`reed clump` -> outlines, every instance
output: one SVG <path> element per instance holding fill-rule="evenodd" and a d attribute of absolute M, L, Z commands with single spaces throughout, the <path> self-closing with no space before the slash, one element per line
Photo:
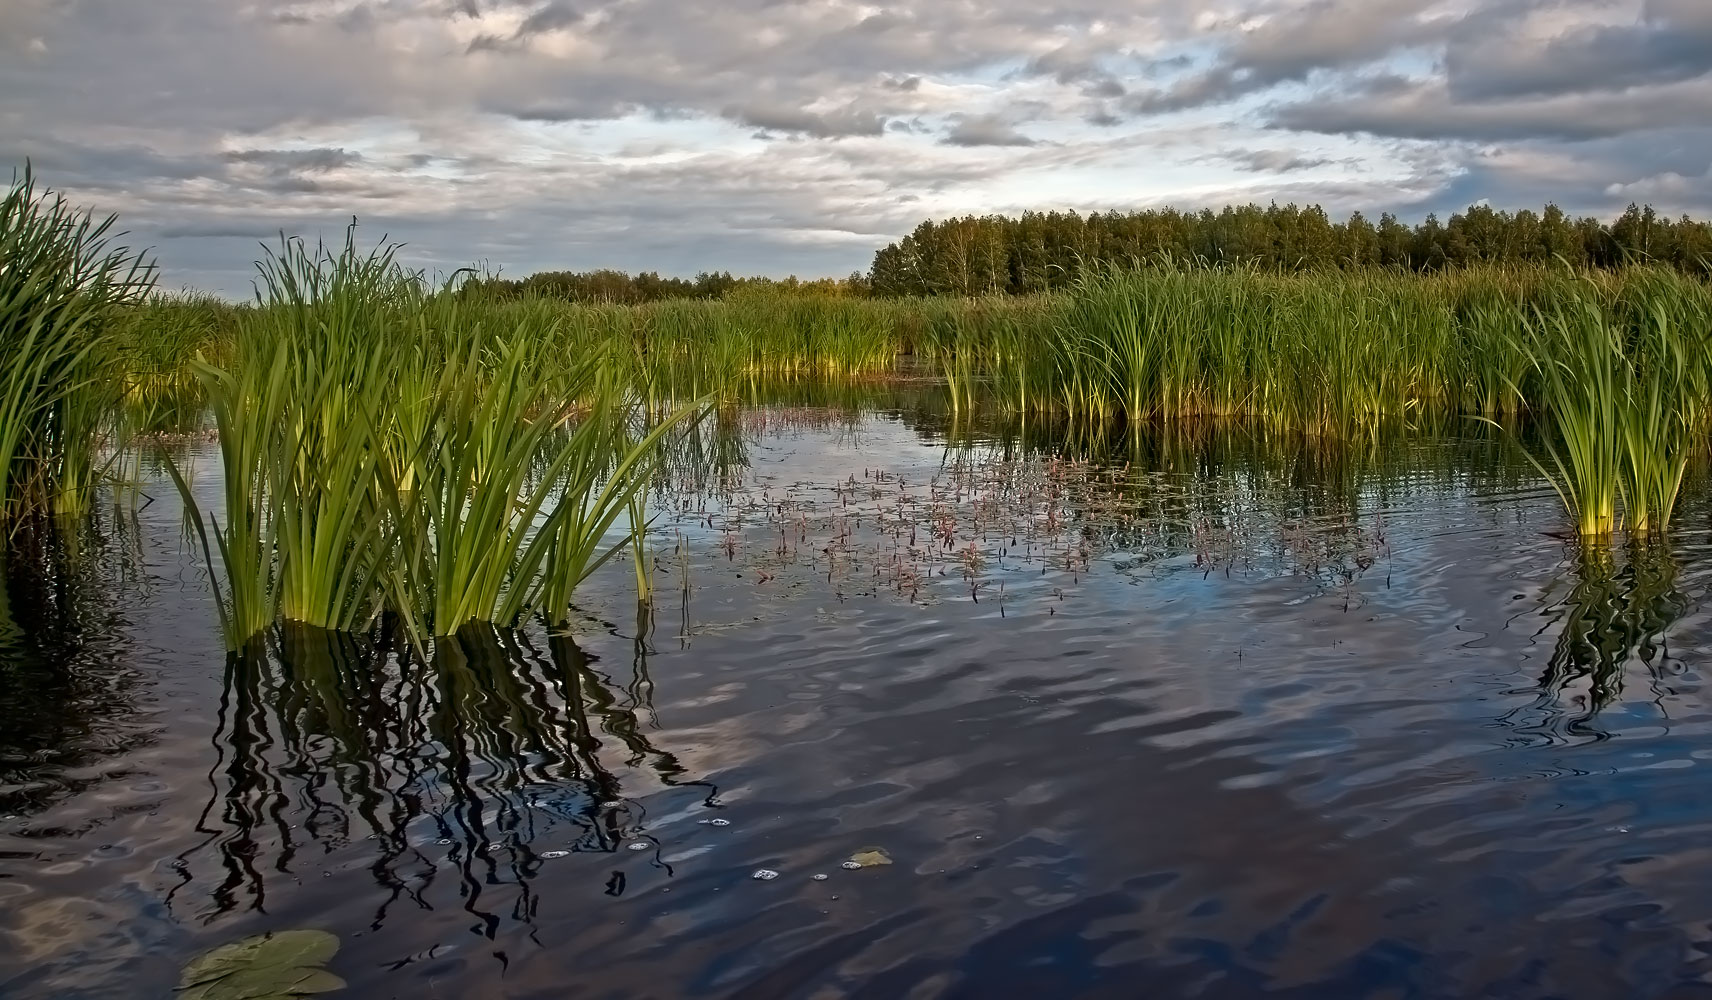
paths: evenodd
<path fill-rule="evenodd" d="M 1066 291 L 996 308 L 989 300 L 925 304 L 924 352 L 942 370 L 956 413 L 976 406 L 975 383 L 990 381 L 993 406 L 1079 425 L 1127 424 L 1131 430 L 1189 420 L 1239 418 L 1277 432 L 1341 441 L 1373 436 L 1385 427 L 1414 425 L 1462 416 L 1510 425 L 1527 416 L 1541 428 L 1536 459 L 1587 537 L 1605 536 L 1621 523 L 1640 534 L 1667 526 L 1686 472 L 1707 444 L 1712 287 L 1675 269 L 1637 267 L 1611 272 L 1528 269 L 1467 270 L 1438 276 L 1379 271 L 1281 274 L 1240 267 L 1086 268 Z"/>
<path fill-rule="evenodd" d="M 1553 299 L 1533 306 L 1514 339 L 1534 382 L 1531 391 L 1516 390 L 1530 399 L 1543 424 L 1546 461 L 1538 463 L 1576 519 L 1579 534 L 1594 538 L 1610 534 L 1619 524 L 1619 500 L 1630 531 L 1642 535 L 1667 528 L 1689 466 L 1705 449 L 1712 373 L 1712 311 L 1704 288 L 1693 281 L 1653 269 L 1616 277 L 1590 275 L 1556 289 Z"/>
<path fill-rule="evenodd" d="M 56 192 L 40 189 L 28 168 L 0 197 L 0 522 L 13 532 L 22 522 L 41 515 L 79 516 L 89 509 L 104 449 L 114 441 L 123 362 L 110 333 L 120 311 L 141 301 L 154 283 L 154 265 L 148 257 L 116 242 L 115 217 L 97 218 L 91 211 L 75 208 Z"/>
<path fill-rule="evenodd" d="M 587 353 L 574 362 L 545 363 L 562 343 L 557 317 L 543 310 L 494 310 L 399 268 L 392 245 L 361 253 L 351 233 L 341 249 L 288 240 L 260 268 L 257 304 L 238 319 L 231 364 L 195 361 L 217 427 L 225 481 L 224 516 L 202 517 L 183 478 L 181 490 L 221 569 L 220 615 L 230 647 L 239 649 L 279 620 L 350 632 L 390 619 L 418 638 L 449 635 L 470 623 L 512 624 L 533 612 L 562 624 L 577 584 L 645 531 L 645 520 L 634 515 L 617 528 L 655 468 L 660 442 L 697 410 L 684 405 L 643 425 L 634 397 L 614 374 L 616 349 Z"/>
<path fill-rule="evenodd" d="M 166 294 L 156 293 L 134 308 L 123 310 L 112 329 L 113 348 L 119 352 L 123 379 L 120 417 L 133 433 L 145 435 L 182 435 L 200 430 L 207 419 L 208 401 L 192 364 L 198 355 L 221 365 L 231 362 L 237 320 L 243 308 L 202 293 Z"/>

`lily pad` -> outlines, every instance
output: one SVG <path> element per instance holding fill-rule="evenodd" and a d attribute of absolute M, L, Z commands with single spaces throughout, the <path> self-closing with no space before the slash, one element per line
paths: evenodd
<path fill-rule="evenodd" d="M 340 948 L 337 936 L 321 930 L 304 929 L 272 932 L 220 946 L 190 962 L 182 972 L 179 988 L 183 1000 L 291 1000 L 345 988 L 344 981 L 322 968 Z"/>
<path fill-rule="evenodd" d="M 874 867 L 893 864 L 891 857 L 883 848 L 875 847 L 861 850 L 852 855 L 850 862 L 862 868 Z"/>

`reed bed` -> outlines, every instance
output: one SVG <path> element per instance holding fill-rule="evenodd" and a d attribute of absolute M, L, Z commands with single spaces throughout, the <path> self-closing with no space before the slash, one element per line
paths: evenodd
<path fill-rule="evenodd" d="M 224 475 L 224 517 L 198 511 L 188 481 L 178 478 L 191 518 L 220 571 L 218 601 L 229 646 L 241 649 L 281 620 L 349 633 L 392 621 L 417 640 L 448 636 L 471 624 L 513 625 L 530 614 L 563 625 L 577 584 L 625 547 L 639 545 L 646 521 L 633 501 L 658 467 L 661 440 L 695 415 L 695 403 L 649 419 L 617 372 L 623 370 L 625 346 L 607 344 L 568 360 L 560 356 L 559 318 L 543 309 L 493 310 L 400 269 L 388 245 L 364 254 L 350 237 L 340 250 L 289 240 L 261 267 L 257 305 L 239 314 L 230 364 L 194 360 L 217 429 Z"/>
<path fill-rule="evenodd" d="M 107 462 L 133 434 L 181 434 L 214 422 L 227 471 L 227 520 L 203 522 L 230 580 L 222 600 L 233 636 L 251 635 L 278 617 L 345 629 L 392 614 L 422 634 L 559 607 L 584 571 L 615 550 L 589 542 L 646 519 L 634 498 L 655 463 L 640 459 L 689 400 L 758 401 L 799 386 L 846 387 L 927 371 L 943 383 L 954 422 L 981 408 L 1083 434 L 1121 428 L 1134 439 L 1190 421 L 1245 421 L 1269 433 L 1347 444 L 1399 427 L 1529 426 L 1530 451 L 1586 537 L 1667 529 L 1684 481 L 1705 455 L 1712 402 L 1712 285 L 1679 269 L 1642 267 L 1586 272 L 1548 268 L 1280 273 L 1236 266 L 1085 267 L 1059 291 L 1031 296 L 907 299 L 812 296 L 753 286 L 716 299 L 609 305 L 491 297 L 480 280 L 436 286 L 400 268 L 390 252 L 284 244 L 262 264 L 257 301 L 241 308 L 202 298 L 147 296 L 154 275 L 147 258 L 111 244 L 111 226 L 36 190 L 28 175 L 9 190 L 0 219 L 0 345 L 6 349 L 0 397 L 1 518 L 15 524 L 25 511 L 84 511 Z M 478 550 L 500 556 L 478 568 Z"/>
<path fill-rule="evenodd" d="M 34 176 L 26 170 L 0 198 L 0 521 L 9 533 L 44 515 L 81 516 L 89 511 L 103 450 L 116 436 L 119 387 L 125 365 L 110 330 L 122 310 L 142 300 L 154 283 L 154 266 L 147 256 L 116 243 L 115 217 L 96 218 L 90 211 L 78 209 L 53 192 L 38 189 Z"/>
<path fill-rule="evenodd" d="M 1239 418 L 1276 432 L 1340 442 L 1372 437 L 1388 427 L 1441 423 L 1448 415 L 1514 426 L 1526 416 L 1542 430 L 1532 454 L 1586 537 L 1604 536 L 1620 525 L 1641 534 L 1666 527 L 1689 467 L 1706 452 L 1712 359 L 1712 287 L 1676 270 L 1640 267 L 1614 272 L 1491 270 L 1425 276 L 1395 272 L 1282 276 L 1249 268 L 1087 269 L 1066 292 L 1031 300 L 923 304 L 929 331 L 922 348 L 948 382 L 954 412 L 968 411 L 980 397 L 1005 410 L 1080 426 L 1126 425 L 1137 436 L 1159 425 L 1194 420 Z"/>
<path fill-rule="evenodd" d="M 712 395 L 728 402 L 763 399 L 793 385 L 836 386 L 893 379 L 917 369 L 938 377 L 957 420 L 982 407 L 1075 429 L 1121 426 L 1137 437 L 1162 424 L 1211 419 L 1251 421 L 1270 432 L 1334 441 L 1371 439 L 1386 429 L 1482 420 L 1513 428 L 1528 421 L 1542 428 L 1530 452 L 1563 497 L 1581 533 L 1597 537 L 1622 526 L 1643 533 L 1667 526 L 1684 476 L 1706 449 L 1712 288 L 1676 270 L 1648 268 L 1593 272 L 1533 268 L 1468 270 L 1436 275 L 1390 272 L 1282 274 L 1242 268 L 1088 268 L 1065 291 L 1030 297 L 900 300 L 825 299 L 751 290 L 720 301 L 675 300 L 632 306 L 571 304 L 553 300 L 485 301 L 477 294 L 423 294 L 422 299 L 489 330 L 522 330 L 539 349 L 532 368 L 570 390 L 579 379 L 577 359 L 599 355 L 612 383 L 623 385 L 645 411 L 663 415 L 678 400 Z"/>

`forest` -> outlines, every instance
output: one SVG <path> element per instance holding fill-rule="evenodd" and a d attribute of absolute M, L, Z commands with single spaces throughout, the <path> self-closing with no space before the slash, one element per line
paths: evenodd
<path fill-rule="evenodd" d="M 877 297 L 1027 295 L 1069 288 L 1088 265 L 1167 267 L 1241 266 L 1274 273 L 1375 270 L 1427 273 L 1471 268 L 1564 265 L 1573 270 L 1611 269 L 1630 264 L 1664 264 L 1701 277 L 1712 271 L 1712 222 L 1663 216 L 1649 206 L 1631 205 L 1615 222 L 1569 215 L 1556 206 L 1510 212 L 1478 204 L 1443 221 L 1433 214 L 1412 226 L 1385 212 L 1374 222 L 1360 211 L 1337 223 L 1318 205 L 1247 205 L 1195 212 L 1170 209 L 1082 214 L 1056 211 L 922 221 L 909 235 L 876 251 L 869 272 L 822 279 L 738 277 L 727 271 L 698 273 L 694 278 L 664 277 L 654 270 L 633 274 L 613 269 L 538 272 L 522 278 L 486 276 L 467 282 L 468 290 L 499 299 L 544 298 L 578 303 L 635 305 L 677 299 L 716 300 L 745 290 L 839 297 Z"/>
<path fill-rule="evenodd" d="M 489 299 L 510 300 L 529 298 L 543 298 L 590 304 L 636 305 L 677 299 L 718 300 L 738 290 L 766 291 L 833 296 L 867 296 L 867 278 L 858 273 L 843 279 L 828 278 L 805 280 L 796 278 L 736 277 L 729 272 L 701 272 L 693 278 L 663 277 L 653 270 L 632 274 L 614 269 L 599 269 L 585 272 L 543 271 L 516 280 L 496 275 L 473 278 L 462 286 L 469 292 Z"/>
<path fill-rule="evenodd" d="M 1123 213 L 1030 212 L 1017 217 L 992 215 L 923 222 L 908 236 L 877 251 L 869 274 L 870 294 L 881 297 L 948 295 L 1031 294 L 1069 287 L 1086 264 L 1241 265 L 1272 272 L 1383 269 L 1434 272 L 1471 267 L 1565 264 L 1574 269 L 1607 269 L 1633 263 L 1660 263 L 1704 276 L 1712 266 L 1712 223 L 1685 217 L 1673 221 L 1650 208 L 1632 205 L 1610 225 L 1592 217 L 1572 218 L 1555 205 L 1512 213 L 1478 204 L 1442 222 L 1433 214 L 1411 227 L 1387 212 L 1375 223 L 1360 211 L 1338 224 L 1319 206 L 1250 205 L 1195 212 L 1162 209 Z"/>

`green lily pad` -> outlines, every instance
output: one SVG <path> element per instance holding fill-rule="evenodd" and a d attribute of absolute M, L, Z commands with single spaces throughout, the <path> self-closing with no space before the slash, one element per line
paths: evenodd
<path fill-rule="evenodd" d="M 888 853 L 882 848 L 875 847 L 861 850 L 852 855 L 851 861 L 864 868 L 894 864 Z"/>
<path fill-rule="evenodd" d="M 338 937 L 325 931 L 305 929 L 271 932 L 218 947 L 189 963 L 183 971 L 179 987 L 183 1000 L 291 1000 L 344 988 L 344 981 L 322 968 L 339 949 Z"/>

